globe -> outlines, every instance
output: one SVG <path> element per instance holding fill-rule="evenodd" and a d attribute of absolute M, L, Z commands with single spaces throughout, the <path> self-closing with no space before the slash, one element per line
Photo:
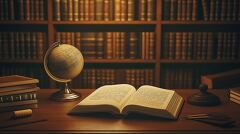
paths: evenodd
<path fill-rule="evenodd" d="M 69 100 L 73 100 L 71 99 L 79 98 L 78 97 L 77 93 L 73 92 L 68 86 L 68 82 L 69 82 L 74 78 L 79 75 L 83 68 L 84 62 L 84 61 L 83 57 L 81 53 L 77 48 L 72 45 L 66 44 L 61 44 L 58 42 L 56 42 L 48 49 L 44 57 L 44 67 L 47 74 L 55 81 L 65 83 L 65 86 L 63 90 L 56 93 L 52 95 L 52 99 L 60 101 Z"/>

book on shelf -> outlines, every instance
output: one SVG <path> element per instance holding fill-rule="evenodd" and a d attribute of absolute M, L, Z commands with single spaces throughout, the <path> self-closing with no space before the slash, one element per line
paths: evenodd
<path fill-rule="evenodd" d="M 193 59 L 202 60 L 211 60 L 215 59 L 220 60 L 234 60 L 238 59 L 239 55 L 236 51 L 240 48 L 237 44 L 238 41 L 239 43 L 239 38 L 236 37 L 239 36 L 239 32 L 164 32 L 163 35 L 162 56 L 166 59 L 180 59 L 184 60 L 188 59 L 189 60 Z"/>
<path fill-rule="evenodd" d="M 234 88 L 230 88 L 230 96 L 229 96 L 231 101 L 236 102 L 234 103 L 240 104 L 240 87 L 236 87 Z"/>
<path fill-rule="evenodd" d="M 9 76 L 6 76 L 0 77 L 0 81 L 1 85 L 0 83 L 0 88 L 4 87 L 8 87 L 20 85 L 31 84 L 37 84 L 39 81 L 36 79 L 23 76 L 17 75 L 13 75 Z"/>
<path fill-rule="evenodd" d="M 136 90 L 134 87 L 128 84 L 118 84 L 116 85 L 106 85 L 101 87 L 97 89 L 91 94 L 86 98 L 76 105 L 69 113 L 70 114 L 88 113 L 93 112 L 108 112 L 115 115 L 128 115 L 126 114 L 137 112 L 150 115 L 155 116 L 171 119 L 177 119 L 183 105 L 184 100 L 179 94 L 174 91 L 146 85 L 142 86 Z"/>

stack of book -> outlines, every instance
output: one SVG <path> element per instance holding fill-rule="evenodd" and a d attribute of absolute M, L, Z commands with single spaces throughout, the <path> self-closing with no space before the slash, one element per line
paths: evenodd
<path fill-rule="evenodd" d="M 37 83 L 40 82 L 36 79 L 31 78 L 17 75 L 10 75 L 12 76 L 8 76 L 0 77 L 0 112 L 14 111 L 17 110 L 30 109 L 37 108 L 37 95 L 36 91 L 39 90 L 39 87 L 37 87 Z"/>
<path fill-rule="evenodd" d="M 240 87 L 236 88 L 234 88 L 230 89 L 230 100 L 238 104 L 240 104 Z"/>

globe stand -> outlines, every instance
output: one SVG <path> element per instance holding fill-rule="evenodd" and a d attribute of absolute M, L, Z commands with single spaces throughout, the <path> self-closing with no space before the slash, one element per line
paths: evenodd
<path fill-rule="evenodd" d="M 81 94 L 78 93 L 70 89 L 67 82 L 66 82 L 63 89 L 62 87 L 61 90 L 52 94 L 50 98 L 53 100 L 58 101 L 73 101 L 77 99 L 81 98 Z"/>

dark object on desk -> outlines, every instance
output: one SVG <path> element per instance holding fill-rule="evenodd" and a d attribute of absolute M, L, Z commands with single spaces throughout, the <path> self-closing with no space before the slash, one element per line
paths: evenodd
<path fill-rule="evenodd" d="M 208 114 L 200 114 L 190 115 L 186 116 L 186 119 L 198 121 L 203 122 L 210 124 L 211 124 L 222 127 L 230 127 L 234 126 L 234 123 L 237 122 L 230 117 L 224 114 L 220 113 L 210 113 Z"/>
<path fill-rule="evenodd" d="M 193 104 L 191 105 L 206 106 L 214 106 L 220 104 L 220 100 L 219 97 L 209 92 L 207 92 L 208 88 L 208 86 L 204 84 L 202 84 L 199 86 L 200 92 L 195 94 L 194 94 L 188 98 L 188 103 Z"/>

